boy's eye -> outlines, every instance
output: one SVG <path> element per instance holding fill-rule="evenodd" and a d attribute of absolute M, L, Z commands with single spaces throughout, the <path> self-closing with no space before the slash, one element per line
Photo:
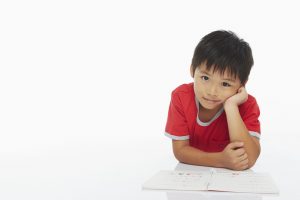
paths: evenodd
<path fill-rule="evenodd" d="M 201 76 L 201 79 L 207 81 L 209 78 L 206 76 Z"/>
<path fill-rule="evenodd" d="M 228 83 L 224 82 L 223 81 L 222 86 L 226 87 L 230 87 L 231 85 Z"/>

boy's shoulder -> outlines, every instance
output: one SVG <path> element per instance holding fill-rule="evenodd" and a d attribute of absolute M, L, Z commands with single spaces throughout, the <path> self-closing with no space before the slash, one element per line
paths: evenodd
<path fill-rule="evenodd" d="M 249 104 L 257 104 L 257 102 L 255 98 L 255 97 L 250 94 L 248 94 L 248 98 L 246 102 Z"/>
<path fill-rule="evenodd" d="M 187 83 L 180 85 L 172 91 L 171 97 L 171 101 L 175 104 L 180 105 L 186 108 L 188 108 L 191 106 L 189 105 L 194 105 L 195 99 L 194 87 L 194 83 L 193 82 L 191 83 Z"/>
<path fill-rule="evenodd" d="M 172 91 L 173 96 L 175 94 L 179 95 L 182 94 L 193 94 L 194 92 L 194 88 L 193 90 L 194 86 L 193 86 L 194 84 L 192 83 L 187 83 L 180 85 Z"/>
<path fill-rule="evenodd" d="M 255 112 L 259 113 L 260 111 L 259 112 L 259 107 L 255 98 L 255 97 L 249 94 L 248 93 L 248 98 L 246 102 L 240 105 L 239 108 L 240 112 L 242 115 L 250 111 L 251 112 L 255 111 Z"/>

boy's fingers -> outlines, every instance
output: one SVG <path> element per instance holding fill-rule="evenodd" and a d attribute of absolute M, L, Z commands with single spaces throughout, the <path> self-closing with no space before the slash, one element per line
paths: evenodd
<path fill-rule="evenodd" d="M 248 159 L 248 155 L 246 153 L 244 154 L 239 157 L 240 161 L 242 161 L 246 159 Z"/>
<path fill-rule="evenodd" d="M 236 155 L 239 156 L 239 157 L 244 155 L 245 153 L 246 155 L 246 152 L 244 148 L 237 148 L 239 149 L 235 150 Z"/>
<path fill-rule="evenodd" d="M 246 91 L 245 87 L 240 87 L 238 91 L 239 92 L 245 91 L 246 93 Z"/>
<path fill-rule="evenodd" d="M 249 163 L 248 159 L 246 159 L 240 162 L 236 165 L 235 169 L 240 170 L 244 170 L 248 168 L 249 164 L 247 163 Z"/>
<path fill-rule="evenodd" d="M 248 168 L 248 164 L 246 164 L 242 166 L 241 169 L 244 170 Z"/>

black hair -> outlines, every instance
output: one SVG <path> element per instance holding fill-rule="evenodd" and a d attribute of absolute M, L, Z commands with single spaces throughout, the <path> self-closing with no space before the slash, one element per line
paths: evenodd
<path fill-rule="evenodd" d="M 192 60 L 193 76 L 196 70 L 201 64 L 205 63 L 208 71 L 213 67 L 213 71 L 217 71 L 224 75 L 226 69 L 233 77 L 238 77 L 243 85 L 245 84 L 248 79 L 249 74 L 252 67 L 254 63 L 252 55 L 252 51 L 248 43 L 241 39 L 234 33 L 230 31 L 219 30 L 210 33 L 203 37 L 195 49 L 194 54 Z"/>

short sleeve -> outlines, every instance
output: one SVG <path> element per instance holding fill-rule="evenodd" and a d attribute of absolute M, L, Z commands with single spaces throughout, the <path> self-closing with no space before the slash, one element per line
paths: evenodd
<path fill-rule="evenodd" d="M 250 101 L 245 108 L 244 115 L 243 113 L 242 118 L 249 132 L 249 134 L 260 139 L 261 134 L 260 123 L 259 119 L 260 113 L 259 107 L 255 99 L 252 97 L 250 100 Z"/>
<path fill-rule="evenodd" d="M 169 107 L 168 116 L 165 131 L 165 135 L 172 139 L 177 140 L 188 140 L 189 138 L 188 126 L 183 107 L 178 92 L 173 91 L 172 93 L 171 100 Z"/>

